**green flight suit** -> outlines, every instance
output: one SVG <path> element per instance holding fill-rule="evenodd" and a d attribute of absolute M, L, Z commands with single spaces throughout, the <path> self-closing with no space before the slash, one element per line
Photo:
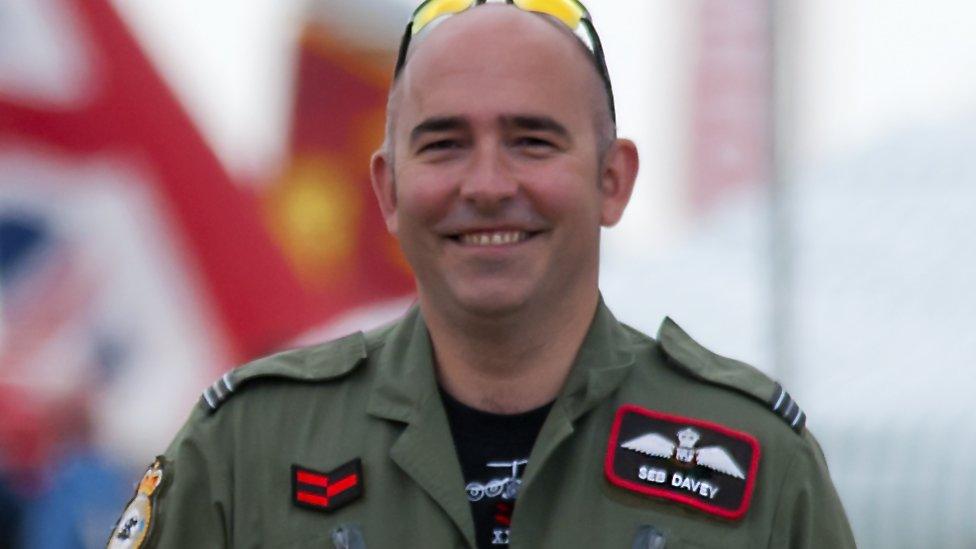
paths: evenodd
<path fill-rule="evenodd" d="M 310 348 L 285 352 L 238 368 L 196 408 L 163 457 L 163 480 L 155 496 L 147 547 L 333 547 L 332 532 L 340 526 L 354 526 L 369 549 L 475 547 L 473 519 L 437 386 L 427 328 L 416 308 L 396 324 Z M 768 407 L 776 385 L 757 370 L 706 351 L 667 319 L 655 340 L 617 322 L 602 301 L 562 392 L 556 400 L 531 452 L 511 522 L 511 548 L 630 548 L 641 527 L 651 526 L 666 538 L 666 547 L 831 548 L 854 547 L 852 534 L 816 441 L 804 428 L 799 435 Z M 632 492 L 609 483 L 604 474 L 604 461 L 614 413 L 623 403 L 711 422 L 754 435 L 762 449 L 750 508 L 740 520 L 721 519 L 679 503 Z M 292 504 L 292 465 L 327 471 L 361 457 L 363 496 L 328 514 Z"/>

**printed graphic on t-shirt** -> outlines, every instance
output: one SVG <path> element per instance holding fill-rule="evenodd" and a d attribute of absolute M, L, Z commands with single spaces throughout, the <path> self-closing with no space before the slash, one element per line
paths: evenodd
<path fill-rule="evenodd" d="M 520 468 L 527 463 L 526 459 L 511 461 L 496 461 L 488 462 L 486 466 L 492 468 L 499 468 L 505 470 L 509 475 L 492 479 L 484 483 L 477 481 L 469 482 L 465 488 L 469 501 L 478 501 L 486 497 L 490 499 L 500 497 L 507 500 L 514 500 L 517 496 L 521 483 L 520 476 Z"/>
<path fill-rule="evenodd" d="M 467 497 L 473 506 L 482 508 L 484 513 L 491 513 L 491 546 L 505 546 L 509 544 L 511 519 L 515 501 L 518 495 L 522 482 L 520 478 L 522 472 L 527 462 L 527 458 L 507 461 L 491 461 L 485 464 L 489 470 L 498 470 L 499 476 L 482 481 L 478 480 L 470 481 L 465 488 Z"/>
<path fill-rule="evenodd" d="M 445 391 L 440 390 L 464 482 L 457 490 L 464 490 L 471 509 L 477 549 L 506 548 L 510 543 L 510 530 L 515 503 L 523 487 L 523 480 L 534 443 L 551 408 L 551 403 L 518 414 L 498 414 L 475 409 L 458 401 Z"/>

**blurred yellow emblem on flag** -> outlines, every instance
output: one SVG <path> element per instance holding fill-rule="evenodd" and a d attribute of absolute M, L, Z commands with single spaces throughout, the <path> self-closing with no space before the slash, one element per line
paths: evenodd
<path fill-rule="evenodd" d="M 361 223 L 363 194 L 358 190 L 358 182 L 348 172 L 343 162 L 331 158 L 326 154 L 296 156 L 280 183 L 272 187 L 265 197 L 267 217 L 272 231 L 299 277 L 306 284 L 312 286 L 329 286 L 346 276 L 346 266 L 359 246 L 359 228 Z"/>

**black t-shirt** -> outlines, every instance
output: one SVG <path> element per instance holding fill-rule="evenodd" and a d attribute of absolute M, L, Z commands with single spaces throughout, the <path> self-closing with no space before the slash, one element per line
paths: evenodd
<path fill-rule="evenodd" d="M 523 413 L 507 415 L 483 412 L 462 404 L 441 389 L 441 394 L 465 482 L 465 491 L 472 508 L 477 544 L 480 549 L 503 547 L 508 545 L 511 518 L 522 477 L 533 445 L 551 407 L 551 403 Z"/>

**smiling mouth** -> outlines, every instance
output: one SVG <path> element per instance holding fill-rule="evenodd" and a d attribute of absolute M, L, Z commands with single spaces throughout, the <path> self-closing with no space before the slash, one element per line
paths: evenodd
<path fill-rule="evenodd" d="M 466 246 L 500 246 L 517 244 L 525 241 L 535 236 L 539 232 L 533 232 L 514 230 L 500 230 L 498 231 L 482 231 L 466 233 L 450 236 L 452 240 Z"/>

